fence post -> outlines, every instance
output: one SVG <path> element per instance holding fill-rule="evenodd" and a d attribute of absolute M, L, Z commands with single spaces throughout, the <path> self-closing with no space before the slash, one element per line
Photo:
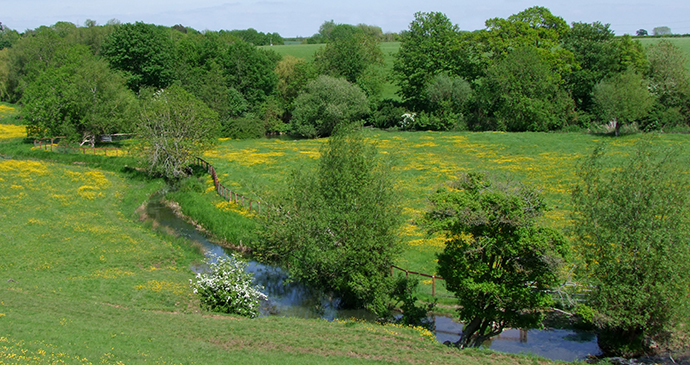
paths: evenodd
<path fill-rule="evenodd" d="M 260 201 L 257 201 L 258 207 L 258 215 L 262 214 L 261 213 L 261 208 Z"/>
<path fill-rule="evenodd" d="M 393 265 L 390 265 L 390 269 L 391 277 L 393 277 Z"/>
<path fill-rule="evenodd" d="M 435 277 L 436 276 L 432 275 L 432 297 L 436 296 L 435 295 Z"/>
<path fill-rule="evenodd" d="M 409 279 L 409 271 L 406 270 L 406 279 Z"/>

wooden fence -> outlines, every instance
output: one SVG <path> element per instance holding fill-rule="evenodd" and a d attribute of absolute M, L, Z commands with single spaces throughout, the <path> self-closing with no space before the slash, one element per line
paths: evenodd
<path fill-rule="evenodd" d="M 193 161 L 198 165 L 204 167 L 208 173 L 212 176 L 216 192 L 227 201 L 242 205 L 250 211 L 255 210 L 257 214 L 261 214 L 261 203 L 258 199 L 252 200 L 231 190 L 220 183 L 214 167 L 208 162 L 196 156 Z"/>
<path fill-rule="evenodd" d="M 406 278 L 409 278 L 410 273 L 411 274 L 431 278 L 432 284 L 432 297 L 435 296 L 435 283 L 436 279 L 442 280 L 446 280 L 442 278 L 443 277 L 421 273 L 420 273 L 404 269 L 400 267 L 391 264 L 390 268 L 391 276 L 393 276 L 393 268 L 397 269 L 406 273 Z"/>
<path fill-rule="evenodd" d="M 76 147 L 70 146 L 64 146 L 54 143 L 56 139 L 65 138 L 63 137 L 55 137 L 47 139 L 34 139 L 34 146 L 45 151 L 49 150 L 52 152 L 72 154 L 95 155 L 101 155 L 108 156 L 108 155 L 117 157 L 126 155 L 127 153 L 119 148 L 97 147 L 84 147 L 80 146 Z"/>

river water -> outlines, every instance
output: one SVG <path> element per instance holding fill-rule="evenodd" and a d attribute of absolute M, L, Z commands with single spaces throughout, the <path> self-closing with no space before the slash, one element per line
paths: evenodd
<path fill-rule="evenodd" d="M 330 320 L 356 318 L 374 321 L 376 317 L 365 310 L 347 310 L 339 309 L 339 299 L 320 294 L 297 282 L 291 281 L 287 273 L 280 268 L 250 261 L 246 271 L 253 273 L 255 283 L 264 287 L 264 293 L 270 298 L 262 306 L 261 312 L 262 316 L 279 316 L 305 318 L 320 318 Z M 508 329 L 484 345 L 488 349 L 510 353 L 529 353 L 555 360 L 572 361 L 585 359 L 589 355 L 596 355 L 600 353 L 595 334 L 561 329 L 527 330 Z M 173 210 L 160 201 L 154 199 L 147 205 L 146 213 L 157 225 L 199 244 L 207 255 L 226 256 L 225 249 L 211 242 L 192 225 L 175 215 Z M 434 316 L 435 334 L 438 342 L 457 341 L 462 330 L 462 325 L 445 316 Z M 195 272 L 203 271 L 204 267 L 192 267 Z"/>

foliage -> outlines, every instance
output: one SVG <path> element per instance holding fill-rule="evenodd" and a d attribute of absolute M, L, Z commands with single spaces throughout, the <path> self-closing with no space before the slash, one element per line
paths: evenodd
<path fill-rule="evenodd" d="M 227 51 L 221 57 L 224 74 L 228 81 L 228 85 L 233 87 L 242 94 L 249 104 L 252 105 L 263 102 L 273 91 L 278 81 L 277 75 L 274 70 L 280 58 L 275 52 L 268 50 L 260 49 L 243 41 L 237 41 L 227 46 Z"/>
<path fill-rule="evenodd" d="M 222 137 L 226 138 L 241 139 L 261 138 L 265 136 L 266 131 L 261 120 L 253 117 L 241 117 L 237 118 L 233 118 L 222 121 Z"/>
<path fill-rule="evenodd" d="M 142 87 L 164 88 L 171 84 L 174 79 L 173 66 L 173 44 L 170 37 L 166 33 L 166 28 L 141 22 L 137 22 L 133 24 L 129 23 L 117 26 L 108 37 L 103 45 L 102 54 L 114 69 L 126 72 L 128 86 L 137 93 Z"/>
<path fill-rule="evenodd" d="M 277 33 L 267 33 L 259 32 L 253 28 L 249 28 L 245 30 L 235 30 L 226 32 L 237 37 L 248 43 L 256 46 L 273 45 L 280 45 L 284 44 L 283 38 Z"/>
<path fill-rule="evenodd" d="M 147 168 L 150 173 L 156 175 L 161 175 L 169 179 L 176 179 L 186 176 L 193 157 L 200 155 L 214 144 L 219 126 L 217 114 L 211 110 L 202 102 L 178 86 L 173 85 L 167 89 L 157 91 L 142 101 L 142 111 L 137 125 L 139 137 L 142 145 L 141 152 L 147 164 Z"/>
<path fill-rule="evenodd" d="M 375 146 L 359 134 L 341 132 L 332 136 L 322 148 L 318 171 L 294 170 L 284 194 L 274 199 L 276 206 L 265 215 L 264 243 L 255 250 L 264 257 L 280 262 L 289 269 L 292 276 L 316 288 L 339 295 L 345 307 L 365 307 L 380 315 L 387 313 L 387 298 L 392 288 L 392 280 L 389 275 L 390 266 L 400 249 L 397 233 L 400 222 L 400 212 L 393 189 L 390 163 L 378 156 Z"/>
<path fill-rule="evenodd" d="M 454 293 L 459 302 L 458 316 L 465 322 L 462 335 L 456 344 L 460 347 L 477 347 L 493 336 L 500 334 L 505 327 L 528 328 L 540 325 L 541 310 L 553 302 L 547 289 L 557 283 L 559 262 L 566 252 L 566 242 L 562 234 L 551 228 L 540 227 L 536 222 L 546 209 L 545 203 L 538 192 L 518 183 L 493 181 L 482 174 L 470 173 L 463 175 L 448 187 L 440 189 L 430 197 L 432 208 L 425 214 L 425 220 L 432 231 L 442 230 L 447 236 L 446 245 L 442 253 L 438 254 L 438 274 L 444 278 L 448 289 Z"/>
<path fill-rule="evenodd" d="M 386 99 L 379 103 L 378 109 L 372 113 L 368 122 L 375 127 L 384 129 L 387 128 L 398 127 L 402 119 L 402 115 L 408 112 L 408 110 L 402 106 L 399 101 L 388 99 Z"/>
<path fill-rule="evenodd" d="M 672 43 L 663 39 L 662 41 L 652 45 L 647 49 L 647 55 L 649 62 L 648 78 L 649 78 L 651 92 L 656 96 L 657 101 L 663 109 L 677 108 L 682 110 L 686 117 L 690 116 L 690 77 L 687 70 L 684 66 L 687 59 L 682 51 Z"/>
<path fill-rule="evenodd" d="M 256 317 L 259 313 L 259 302 L 268 298 L 260 291 L 264 289 L 259 286 L 253 286 L 252 274 L 245 271 L 247 263 L 237 256 L 233 254 L 229 256 L 212 256 L 205 261 L 209 266 L 209 273 L 197 273 L 195 280 L 189 279 L 194 293 L 198 295 L 203 306 L 212 311 L 252 317 Z"/>
<path fill-rule="evenodd" d="M 409 279 L 400 274 L 396 279 L 391 297 L 396 301 L 395 306 L 402 304 L 400 307 L 403 315 L 395 321 L 400 324 L 412 326 L 420 326 L 431 330 L 434 324 L 432 320 L 430 320 L 429 313 L 433 311 L 436 306 L 436 301 L 427 304 L 417 305 L 418 298 L 414 295 L 420 281 L 416 278 Z"/>
<path fill-rule="evenodd" d="M 62 66 L 45 70 L 25 90 L 22 100 L 24 104 L 23 113 L 25 117 L 29 135 L 37 137 L 45 137 L 66 136 L 70 141 L 89 142 L 93 148 L 97 137 L 102 134 L 128 132 L 132 129 L 132 121 L 137 109 L 136 100 L 132 94 L 124 85 L 124 80 L 117 74 L 109 69 L 106 62 L 96 58 L 88 52 L 85 46 L 73 46 L 67 50 Z"/>
<path fill-rule="evenodd" d="M 653 28 L 653 35 L 657 36 L 658 35 L 668 35 L 672 34 L 671 29 L 667 26 L 661 26 Z"/>
<path fill-rule="evenodd" d="M 314 63 L 319 73 L 335 77 L 342 77 L 351 83 L 358 83 L 370 68 L 383 65 L 383 54 L 380 48 L 377 39 L 360 31 L 344 36 L 339 36 L 322 48 L 316 51 Z"/>
<path fill-rule="evenodd" d="M 401 45 L 394 62 L 393 73 L 395 80 L 400 89 L 399 93 L 403 100 L 415 110 L 425 109 L 426 105 L 425 90 L 432 77 L 444 72 L 450 75 L 458 75 L 459 41 L 459 30 L 457 26 L 452 24 L 445 14 L 436 12 L 428 13 L 415 13 L 415 20 L 409 24 L 409 30 L 401 34 Z"/>
<path fill-rule="evenodd" d="M 561 87 L 561 79 L 559 74 L 553 71 L 547 63 L 542 60 L 536 48 L 522 48 L 510 52 L 505 58 L 494 63 L 487 71 L 476 91 L 476 101 L 473 106 L 475 129 L 484 129 L 514 131 L 547 131 L 559 129 L 571 118 L 573 108 L 572 101 Z"/>
<path fill-rule="evenodd" d="M 310 81 L 316 78 L 316 73 L 313 68 L 312 64 L 291 55 L 285 55 L 277 64 L 275 70 L 278 77 L 278 82 L 276 86 L 277 93 L 284 104 L 286 109 L 291 113 L 293 103 L 295 99 L 306 85 Z"/>
<path fill-rule="evenodd" d="M 467 81 L 460 77 L 451 77 L 444 73 L 435 76 L 427 86 L 426 92 L 431 110 L 438 111 L 447 111 L 457 113 L 461 113 L 472 94 L 472 90 L 470 85 Z"/>
<path fill-rule="evenodd" d="M 601 119 L 605 122 L 611 121 L 615 126 L 615 135 L 619 135 L 620 127 L 640 120 L 647 116 L 654 102 L 654 98 L 648 89 L 646 80 L 640 75 L 631 70 L 615 75 L 598 83 L 594 88 L 593 93 L 593 97 L 596 109 Z"/>
<path fill-rule="evenodd" d="M 670 329 L 678 318 L 678 312 L 688 292 L 687 276 L 690 242 L 688 233 L 689 183 L 686 170 L 687 161 L 678 157 L 678 151 L 671 149 L 660 149 L 650 142 L 640 143 L 624 161 L 614 163 L 611 153 L 606 154 L 606 145 L 599 145 L 591 155 L 583 161 L 578 171 L 580 180 L 573 192 L 573 230 L 577 238 L 577 248 L 586 262 L 583 278 L 594 286 L 587 303 L 599 313 L 593 320 L 602 331 L 627 344 L 638 352 L 643 345 L 643 336 L 655 337 Z M 612 352 L 620 352 L 622 348 L 612 348 Z"/>
<path fill-rule="evenodd" d="M 364 92 L 358 87 L 345 80 L 323 75 L 307 84 L 305 88 L 294 101 L 294 109 L 291 124 L 292 133 L 298 136 L 312 138 L 329 136 L 339 126 L 353 123 L 363 118 L 369 111 Z"/>

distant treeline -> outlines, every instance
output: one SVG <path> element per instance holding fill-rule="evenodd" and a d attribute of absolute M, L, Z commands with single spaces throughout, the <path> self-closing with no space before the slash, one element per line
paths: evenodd
<path fill-rule="evenodd" d="M 302 137 L 328 136 L 339 124 L 357 122 L 376 127 L 416 130 L 471 130 L 540 131 L 596 129 L 604 124 L 618 133 L 623 126 L 649 131 L 687 126 L 690 114 L 690 81 L 684 65 L 686 55 L 671 43 L 662 40 L 646 49 L 632 36 L 617 37 L 606 23 L 569 23 L 542 7 L 532 7 L 507 18 L 487 19 L 485 29 L 472 32 L 462 31 L 442 13 L 417 13 L 409 28 L 399 34 L 383 33 L 378 26 L 323 23 L 316 35 L 302 40 L 306 43 L 324 43 L 309 61 L 256 46 L 285 43 L 278 33 L 262 33 L 255 30 L 199 31 L 180 25 L 168 27 L 138 22 L 123 24 L 113 20 L 102 26 L 88 20 L 82 27 L 65 21 L 20 33 L 4 27 L 0 32 L 0 99 L 22 105 L 22 116 L 34 136 L 67 136 L 72 140 L 92 143 L 99 134 L 134 131 L 142 112 L 142 101 L 156 97 L 163 88 L 178 87 L 174 94 L 189 93 L 189 105 L 206 105 L 221 126 L 216 133 L 219 137 L 247 138 L 287 132 Z M 400 41 L 392 69 L 386 68 L 380 41 Z M 394 100 L 382 98 L 383 88 L 392 81 L 399 97 Z"/>

